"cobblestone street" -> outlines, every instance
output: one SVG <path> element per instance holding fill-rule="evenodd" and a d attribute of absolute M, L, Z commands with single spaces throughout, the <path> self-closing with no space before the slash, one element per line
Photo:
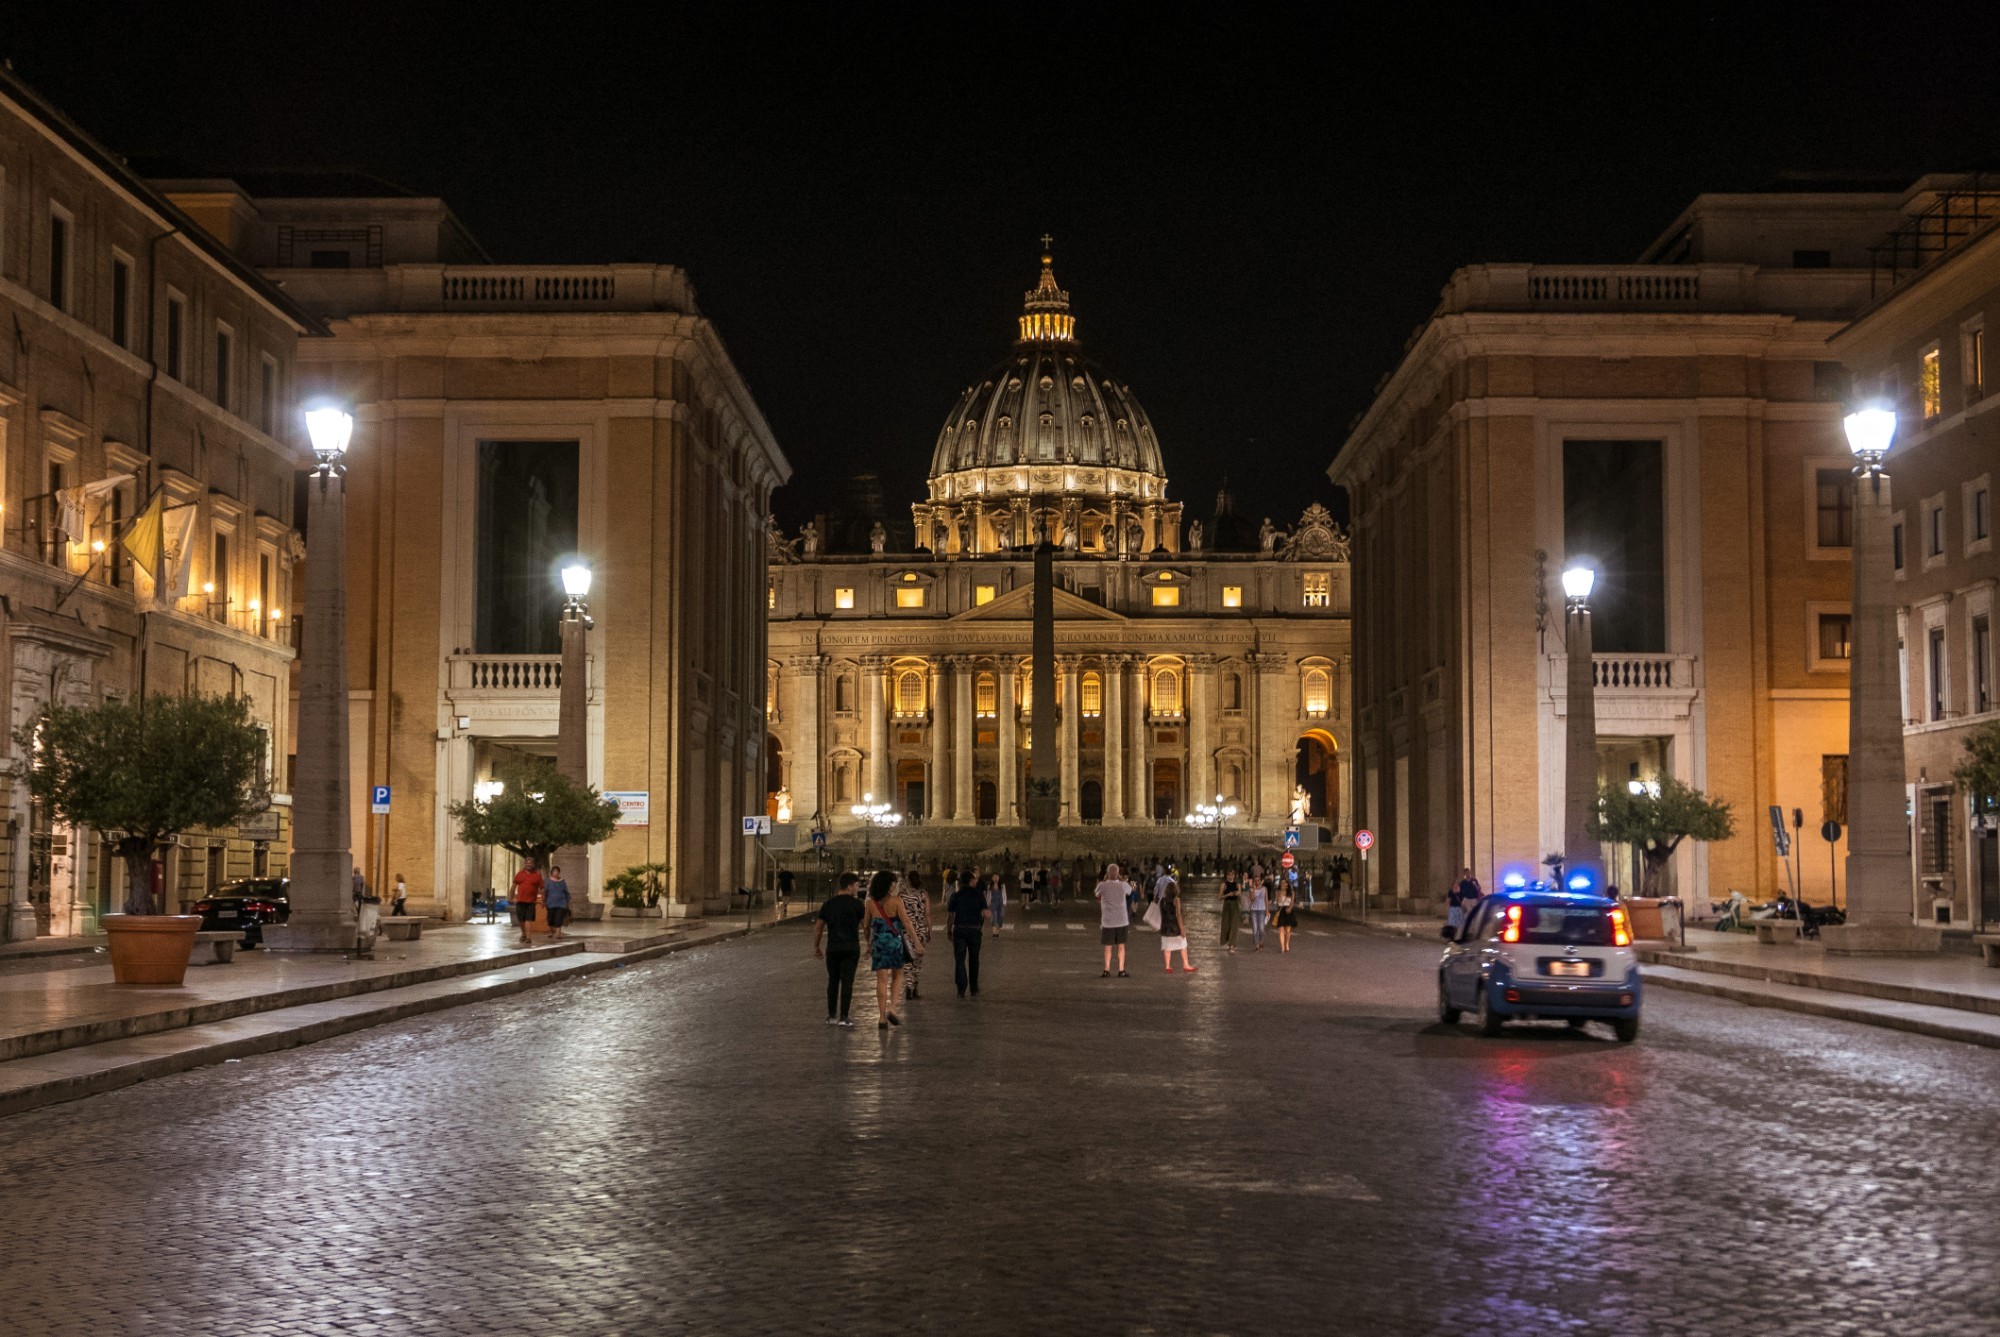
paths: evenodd
<path fill-rule="evenodd" d="M 1196 917 L 1198 975 L 1163 975 L 1151 935 L 1134 933 L 1133 979 L 1099 979 L 1094 916 L 1065 919 L 1021 915 L 985 952 L 985 996 L 957 1001 L 942 949 L 904 1029 L 879 1034 L 869 1001 L 852 1031 L 825 1027 L 809 931 L 794 926 L 427 1019 L 155 1081 L 0 1122 L 0 1188 L 10 1245 L 1 1268 L 11 1333 L 994 1333 L 1992 1333 L 2000 1323 L 2000 1052 L 1655 990 L 1635 1046 L 1550 1026 L 1488 1040 L 1434 1023 L 1431 944 L 1315 925 L 1290 956 L 1217 953 L 1213 918 Z"/>

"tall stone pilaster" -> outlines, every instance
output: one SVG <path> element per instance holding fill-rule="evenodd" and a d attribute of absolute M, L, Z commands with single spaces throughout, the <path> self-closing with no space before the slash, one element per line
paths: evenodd
<path fill-rule="evenodd" d="M 949 675 L 945 660 L 934 661 L 930 670 L 929 693 L 930 769 L 926 793 L 927 805 L 926 820 L 935 823 L 947 820 L 951 812 L 952 788 L 949 742 Z"/>
<path fill-rule="evenodd" d="M 952 678 L 953 696 L 951 712 L 953 810 L 953 821 L 971 826 L 977 819 L 977 807 L 974 789 L 974 684 L 977 666 L 967 658 L 954 659 Z"/>
<path fill-rule="evenodd" d="M 1104 693 L 1102 722 L 1104 745 L 1103 820 L 1108 823 L 1124 820 L 1127 812 L 1126 793 L 1124 694 L 1125 661 L 1123 657 L 1110 657 L 1103 663 Z"/>

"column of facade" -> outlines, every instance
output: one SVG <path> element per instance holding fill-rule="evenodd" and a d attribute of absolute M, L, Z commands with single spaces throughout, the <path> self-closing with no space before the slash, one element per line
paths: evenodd
<path fill-rule="evenodd" d="M 807 821 L 820 812 L 823 793 L 821 771 L 824 750 L 820 734 L 820 698 L 825 657 L 820 655 L 801 655 L 789 659 L 786 669 L 790 672 L 793 752 L 786 779 L 791 789 L 795 819 Z"/>
<path fill-rule="evenodd" d="M 974 824 L 977 812 L 974 790 L 974 703 L 973 691 L 976 669 L 972 661 L 959 657 L 952 660 L 951 748 L 952 752 L 953 820 L 961 824 Z"/>
<path fill-rule="evenodd" d="M 1143 658 L 1135 658 L 1132 664 L 1131 691 L 1128 702 L 1130 732 L 1127 741 L 1129 816 L 1141 820 L 1150 820 L 1152 816 L 1148 759 L 1147 696 L 1146 664 Z"/>
<path fill-rule="evenodd" d="M 1290 773 L 1296 755 L 1287 745 L 1289 730 L 1283 705 L 1285 656 L 1260 652 L 1249 656 L 1255 677 L 1257 756 L 1255 762 L 1255 810 L 1261 825 L 1281 824 L 1289 819 L 1291 790 Z"/>
<path fill-rule="evenodd" d="M 1106 659 L 1103 673 L 1105 688 L 1103 706 L 1104 822 L 1122 821 L 1127 811 L 1125 788 L 1126 767 L 1123 753 L 1126 733 L 1123 712 L 1125 697 L 1123 682 L 1126 671 L 1126 660 L 1123 656 Z"/>
<path fill-rule="evenodd" d="M 1072 824 L 1079 822 L 1079 759 L 1080 705 L 1078 664 L 1074 657 L 1058 660 L 1059 710 L 1059 758 L 1062 810 L 1061 821 Z"/>
<path fill-rule="evenodd" d="M 1017 822 L 1016 801 L 1018 786 L 1015 688 L 1018 666 L 1010 659 L 1002 659 L 998 669 L 998 794 L 995 821 L 1001 825 L 1012 825 Z"/>
<path fill-rule="evenodd" d="M 893 802 L 890 787 L 886 679 L 881 658 L 871 656 L 862 661 L 862 692 L 869 744 L 866 774 L 868 778 L 864 790 L 877 802 Z"/>
<path fill-rule="evenodd" d="M 950 778 L 951 772 L 947 730 L 949 726 L 948 693 L 949 678 L 945 660 L 933 661 L 930 673 L 930 725 L 931 759 L 927 798 L 927 821 L 938 822 L 946 820 L 951 812 Z"/>
<path fill-rule="evenodd" d="M 1192 811 L 1196 803 L 1210 801 L 1216 792 L 1214 752 L 1218 739 L 1212 724 L 1209 696 L 1214 683 L 1214 656 L 1189 656 L 1186 660 L 1185 699 L 1189 764 L 1187 788 L 1183 800 L 1184 811 Z"/>

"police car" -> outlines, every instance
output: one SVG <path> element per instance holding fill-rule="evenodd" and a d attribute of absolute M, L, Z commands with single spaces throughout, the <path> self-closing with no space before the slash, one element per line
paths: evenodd
<path fill-rule="evenodd" d="M 1438 968 L 1439 1020 L 1445 1025 L 1456 1025 L 1464 1012 L 1472 1012 L 1483 1035 L 1496 1036 L 1507 1021 L 1560 1018 L 1578 1029 L 1592 1019 L 1610 1022 L 1620 1042 L 1630 1042 L 1638 1036 L 1643 989 L 1630 924 L 1623 907 L 1597 893 L 1581 873 L 1561 888 L 1509 873 L 1500 892 L 1481 901 L 1444 953 Z"/>

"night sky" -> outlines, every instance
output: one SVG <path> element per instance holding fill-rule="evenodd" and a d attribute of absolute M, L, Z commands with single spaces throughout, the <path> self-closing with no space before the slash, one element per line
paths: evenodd
<path fill-rule="evenodd" d="M 17 70 L 116 151 L 232 169 L 355 166 L 448 201 L 498 261 L 661 261 L 685 266 L 797 471 L 775 504 L 789 525 L 829 506 L 850 474 L 876 469 L 893 511 L 920 496 L 935 434 L 959 392 L 1007 354 L 1046 230 L 1087 350 L 1133 386 L 1158 428 L 1174 494 L 1205 518 L 1225 472 L 1245 512 L 1289 524 L 1308 500 L 1338 502 L 1323 470 L 1455 266 L 1483 260 L 1630 261 L 1698 191 L 1757 189 L 1794 170 L 1899 175 L 2000 163 L 1999 5 L 1912 9 L 1826 5 L 1422 5 L 1305 8 L 1222 6 L 679 7 L 506 5 L 10 5 L 0 43 Z"/>

